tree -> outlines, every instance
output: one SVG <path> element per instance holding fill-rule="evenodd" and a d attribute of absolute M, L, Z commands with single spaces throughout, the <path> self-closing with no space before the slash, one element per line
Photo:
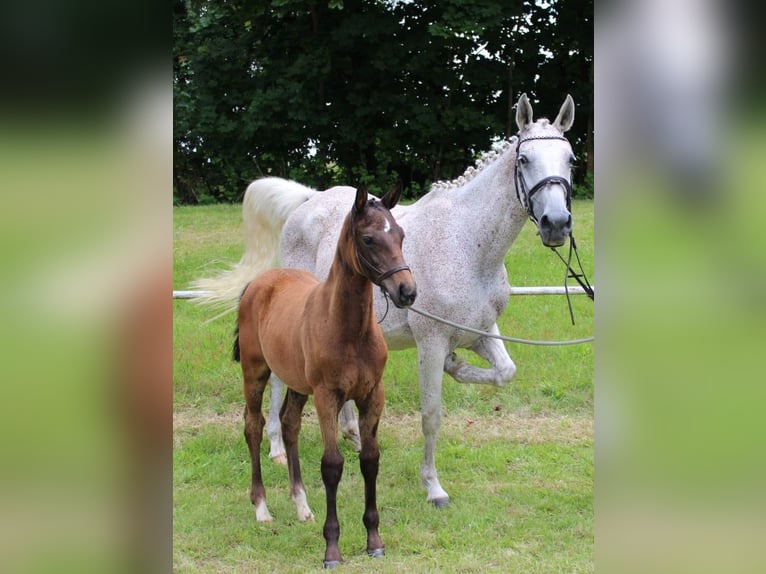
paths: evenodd
<path fill-rule="evenodd" d="M 174 86 L 176 97 L 176 197 L 178 201 L 239 200 L 249 180 L 266 173 L 290 177 L 318 187 L 364 181 L 375 191 L 399 178 L 411 196 L 419 194 L 432 181 L 455 177 L 495 140 L 509 133 L 517 91 L 526 91 L 554 114 L 568 91 L 575 97 L 580 113 L 592 107 L 592 80 L 580 74 L 592 64 L 592 20 L 583 10 L 592 12 L 592 1 L 559 0 L 546 7 L 534 2 L 482 0 L 417 0 L 412 2 L 361 0 L 236 0 L 232 1 L 176 0 L 175 7 Z M 584 146 L 587 121 L 576 124 L 575 145 Z"/>

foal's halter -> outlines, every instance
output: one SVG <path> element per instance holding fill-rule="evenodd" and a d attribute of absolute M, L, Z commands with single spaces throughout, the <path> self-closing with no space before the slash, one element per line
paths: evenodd
<path fill-rule="evenodd" d="M 535 140 L 561 140 L 568 143 L 568 141 L 564 136 L 551 136 L 533 136 L 517 139 L 516 152 L 516 160 L 514 170 L 514 175 L 516 182 L 516 193 L 519 201 L 526 211 L 531 220 L 537 225 L 539 225 L 532 206 L 532 198 L 534 194 L 547 185 L 552 184 L 560 184 L 565 188 L 567 210 L 571 212 L 572 188 L 571 182 L 566 178 L 559 176 L 550 176 L 540 179 L 530 190 L 521 172 L 521 164 L 519 156 L 519 150 L 522 143 Z"/>
<path fill-rule="evenodd" d="M 550 176 L 542 178 L 529 190 L 521 172 L 521 163 L 519 159 L 519 150 L 522 143 L 534 140 L 557 140 L 568 141 L 564 136 L 532 136 L 524 138 L 518 137 L 516 148 L 516 160 L 514 168 L 514 176 L 516 183 L 516 193 L 519 201 L 526 211 L 530 219 L 539 227 L 539 223 L 534 213 L 531 200 L 533 195 L 548 184 L 560 184 L 565 188 L 566 205 L 567 209 L 571 214 L 572 190 L 571 182 L 566 178 L 558 176 Z M 594 301 L 594 291 L 589 283 L 581 264 L 574 237 L 570 231 L 570 246 L 567 260 L 554 247 L 550 247 L 567 267 L 564 284 L 572 324 L 575 323 L 568 287 L 568 279 L 573 278 L 579 283 L 590 299 Z M 577 273 L 571 266 L 573 252 L 581 272 Z"/>
<path fill-rule="evenodd" d="M 410 266 L 406 265 L 396 266 L 386 271 L 382 272 L 373 264 L 360 253 L 359 248 L 355 246 L 356 255 L 361 267 L 365 268 L 367 272 L 371 273 L 372 277 L 368 275 L 368 278 L 375 284 L 380 287 L 384 299 L 386 303 L 386 310 L 382 318 L 377 321 L 379 325 L 387 316 L 389 308 L 388 304 L 389 298 L 388 294 L 382 285 L 382 281 L 394 274 L 400 271 L 406 270 L 411 272 Z"/>
<path fill-rule="evenodd" d="M 382 272 L 366 258 L 362 254 L 357 247 L 355 247 L 357 258 L 361 266 L 364 270 L 372 275 L 368 275 L 368 277 L 373 283 L 382 288 L 382 281 L 396 273 L 403 270 L 411 271 L 410 267 L 407 265 L 396 266 L 386 271 Z"/>

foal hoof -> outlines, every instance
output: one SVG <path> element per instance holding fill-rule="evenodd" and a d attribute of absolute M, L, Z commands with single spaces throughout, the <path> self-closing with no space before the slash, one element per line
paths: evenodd
<path fill-rule="evenodd" d="M 333 561 L 324 561 L 323 565 L 325 570 L 326 569 L 333 569 L 341 565 L 341 561 L 331 560 Z"/>
<path fill-rule="evenodd" d="M 430 501 L 434 506 L 434 507 L 438 509 L 442 509 L 448 506 L 450 502 L 450 501 L 449 497 L 443 497 L 441 498 L 436 498 Z"/>
<path fill-rule="evenodd" d="M 379 558 L 384 556 L 385 554 L 385 549 L 383 548 L 377 548 L 379 549 L 369 550 L 367 551 L 368 555 L 373 558 Z"/>

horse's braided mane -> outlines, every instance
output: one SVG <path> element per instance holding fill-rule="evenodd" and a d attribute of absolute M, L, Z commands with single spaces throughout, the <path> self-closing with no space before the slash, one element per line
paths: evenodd
<path fill-rule="evenodd" d="M 440 181 L 434 182 L 431 186 L 431 191 L 437 191 L 453 189 L 461 187 L 475 177 L 495 161 L 506 151 L 516 143 L 517 136 L 513 136 L 508 140 L 503 140 L 493 145 L 493 150 L 482 153 L 480 157 L 476 159 L 475 166 L 469 166 L 461 176 L 449 181 Z"/>

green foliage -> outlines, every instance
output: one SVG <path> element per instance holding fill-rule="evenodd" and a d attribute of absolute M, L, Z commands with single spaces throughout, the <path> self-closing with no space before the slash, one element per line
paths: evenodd
<path fill-rule="evenodd" d="M 582 183 L 575 182 L 573 186 L 573 195 L 575 198 L 588 199 L 593 199 L 595 187 L 594 182 L 594 176 L 593 172 L 588 172 L 584 177 Z"/>
<path fill-rule="evenodd" d="M 321 188 L 340 183 L 403 181 L 408 197 L 416 197 L 429 182 L 458 176 L 476 153 L 487 150 L 493 138 L 510 135 L 515 129 L 509 103 L 525 90 L 532 98 L 539 113 L 556 114 L 566 92 L 575 96 L 580 119 L 571 135 L 575 147 L 582 151 L 592 105 L 592 81 L 588 80 L 592 57 L 592 0 L 557 0 L 548 9 L 527 1 L 496 2 L 489 0 L 420 0 L 413 2 L 282 0 L 234 0 L 223 3 L 206 0 L 176 0 L 174 10 L 175 182 L 176 202 L 239 201 L 248 181 L 262 175 L 288 176 Z"/>

